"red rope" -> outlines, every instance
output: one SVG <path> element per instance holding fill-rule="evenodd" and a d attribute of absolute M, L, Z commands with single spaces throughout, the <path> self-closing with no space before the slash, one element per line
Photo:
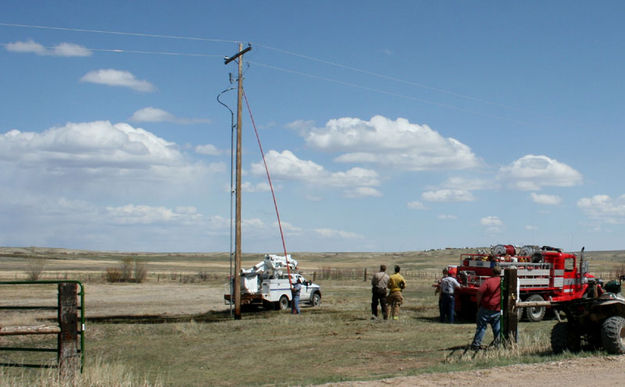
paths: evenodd
<path fill-rule="evenodd" d="M 273 186 L 268 167 L 266 161 L 264 151 L 260 139 L 259 135 L 249 104 L 245 91 L 243 91 L 243 95 L 250 117 L 254 130 L 264 165 L 268 181 L 271 191 L 278 223 L 283 247 L 284 254 L 287 265 L 287 272 L 290 286 L 292 284 L 291 277 L 286 245 L 283 231 L 282 227 L 276 198 Z"/>

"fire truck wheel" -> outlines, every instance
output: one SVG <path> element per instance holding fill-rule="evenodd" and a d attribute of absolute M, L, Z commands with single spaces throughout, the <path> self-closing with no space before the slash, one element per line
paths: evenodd
<path fill-rule="evenodd" d="M 528 321 L 532 322 L 536 322 L 540 321 L 544 318 L 546 310 L 545 307 L 530 307 L 525 309 L 525 315 Z M 533 294 L 528 297 L 525 301 L 531 302 L 544 301 L 544 298 L 538 294 Z"/>
<path fill-rule="evenodd" d="M 601 336 L 603 347 L 608 353 L 615 354 L 625 354 L 625 318 L 618 316 L 613 316 L 606 319 L 603 323 L 601 329 Z"/>
<path fill-rule="evenodd" d="M 282 310 L 288 310 L 289 308 L 289 301 L 287 296 L 286 295 L 282 295 L 279 300 L 278 303 L 279 309 Z"/>
<path fill-rule="evenodd" d="M 581 347 L 581 338 L 578 332 L 571 330 L 567 322 L 559 322 L 552 328 L 551 335 L 551 344 L 553 352 L 557 354 L 565 351 L 576 352 L 580 351 Z"/>

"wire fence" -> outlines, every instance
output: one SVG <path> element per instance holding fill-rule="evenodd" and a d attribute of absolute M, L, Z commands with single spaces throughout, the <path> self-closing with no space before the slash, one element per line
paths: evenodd
<path fill-rule="evenodd" d="M 370 281 L 372 276 L 376 271 L 365 268 L 353 269 L 346 269 L 327 267 L 325 267 L 312 273 L 312 281 L 323 280 L 357 280 Z M 401 275 L 406 279 L 419 280 L 435 280 L 441 277 L 441 272 L 438 270 L 427 269 L 429 270 L 413 270 L 401 271 Z"/>

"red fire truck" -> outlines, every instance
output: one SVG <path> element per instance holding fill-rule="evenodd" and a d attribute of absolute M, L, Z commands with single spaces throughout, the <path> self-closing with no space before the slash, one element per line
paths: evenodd
<path fill-rule="evenodd" d="M 565 301 L 583 298 L 588 288 L 588 279 L 595 278 L 588 273 L 588 261 L 584 262 L 582 249 L 578 268 L 577 255 L 565 253 L 560 249 L 547 246 L 524 246 L 518 250 L 512 245 L 498 245 L 491 248 L 490 253 L 482 252 L 474 254 L 462 254 L 460 265 L 456 267 L 456 278 L 464 286 L 456 291 L 456 314 L 467 319 L 474 319 L 477 310 L 476 299 L 477 292 L 481 283 L 492 275 L 492 267 L 497 265 L 502 269 L 513 266 L 517 268 L 517 272 L 520 297 L 522 301 Z M 538 321 L 542 320 L 546 312 L 545 306 L 520 309 L 519 319 L 523 317 L 530 321 Z"/>

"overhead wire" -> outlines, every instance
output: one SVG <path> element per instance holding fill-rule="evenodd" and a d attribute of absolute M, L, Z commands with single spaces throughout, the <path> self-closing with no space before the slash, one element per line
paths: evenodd
<path fill-rule="evenodd" d="M 464 94 L 459 93 L 445 89 L 427 85 L 419 82 L 410 81 L 385 74 L 378 73 L 339 63 L 319 58 L 265 45 L 256 43 L 256 46 L 265 48 L 274 51 L 308 60 L 313 61 L 331 66 L 348 70 L 383 79 L 388 80 L 433 91 L 450 95 L 456 97 L 473 101 L 497 106 L 509 109 L 516 109 L 516 108 Z"/>
<path fill-rule="evenodd" d="M 0 22 L 0 26 L 25 28 L 51 30 L 77 32 L 84 32 L 102 34 L 129 36 L 155 38 L 172 39 L 181 40 L 200 41 L 226 43 L 240 43 L 240 41 L 214 38 L 195 37 L 189 36 L 160 34 L 142 33 L 117 31 L 80 28 L 64 27 L 50 26 L 10 23 Z"/>
<path fill-rule="evenodd" d="M 520 109 L 468 95 L 459 93 L 453 91 L 399 78 L 394 76 L 378 73 L 320 58 L 262 44 L 256 44 L 256 46 L 280 53 L 366 75 L 432 91 L 449 95 L 455 97 L 512 110 L 520 111 Z M 411 100 L 418 102 L 479 116 L 512 122 L 525 125 L 530 123 L 496 115 L 486 114 L 464 108 L 451 104 L 437 102 L 386 90 L 378 89 L 327 77 L 301 72 L 263 63 L 247 61 L 253 64 L 274 70 L 326 81 L 349 87 Z M 93 29 L 24 24 L 0 22 L 0 26 L 79 32 L 167 39 L 171 39 L 225 43 L 241 43 L 242 41 L 234 40 L 177 35 L 143 33 Z M 113 49 L 87 49 L 97 52 L 156 55 L 183 56 L 191 57 L 223 57 L 223 55 L 139 50 Z"/>
<path fill-rule="evenodd" d="M 472 96 L 445 89 L 424 84 L 419 82 L 411 81 L 388 75 L 379 73 L 308 55 L 301 54 L 296 52 L 267 45 L 256 43 L 255 45 L 269 50 L 311 61 L 383 79 L 440 93 L 445 94 L 459 98 L 512 110 L 519 110 L 518 108 Z M 226 43 L 241 43 L 241 40 L 235 40 L 177 35 L 157 34 L 103 30 L 80 28 L 37 25 L 0 22 L 0 26 L 39 29 L 106 34 L 128 36 L 199 41 Z M 201 54 L 196 55 L 190 54 L 173 54 L 162 53 L 166 55 L 205 56 Z M 152 53 L 136 51 L 135 53 Z"/>
<path fill-rule="evenodd" d="M 526 125 L 530 123 L 524 121 L 511 119 L 506 117 L 482 113 L 472 110 L 465 109 L 455 105 L 442 103 L 428 100 L 391 91 L 364 86 L 354 83 L 347 82 L 339 79 L 331 78 L 276 66 L 254 61 L 248 61 L 250 64 L 268 68 L 274 70 L 293 74 L 334 83 L 342 85 L 347 87 L 356 88 L 373 92 L 411 100 L 421 103 L 436 106 L 443 108 L 450 109 L 487 118 L 491 118 L 513 122 L 519 124 Z"/>

